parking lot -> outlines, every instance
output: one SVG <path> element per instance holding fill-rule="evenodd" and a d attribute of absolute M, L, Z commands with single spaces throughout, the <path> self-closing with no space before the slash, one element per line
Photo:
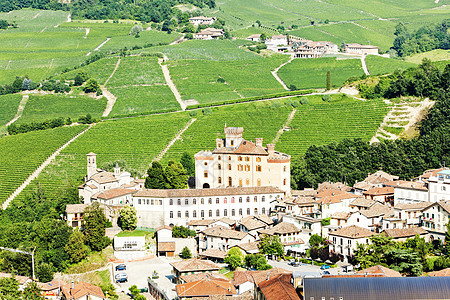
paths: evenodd
<path fill-rule="evenodd" d="M 347 274 L 353 274 L 353 272 L 345 273 L 343 268 L 341 267 L 345 264 L 339 263 L 338 262 L 338 266 L 335 268 L 330 268 L 325 270 L 321 270 L 319 265 L 317 266 L 309 264 L 302 264 L 298 266 L 293 266 L 289 265 L 287 261 L 280 261 L 280 262 L 273 260 L 268 260 L 268 263 L 273 267 L 281 268 L 290 271 L 296 271 L 315 272 L 319 272 L 324 273 L 324 271 L 328 271 L 330 275 Z"/>
<path fill-rule="evenodd" d="M 147 278 L 156 270 L 159 276 L 159 279 L 153 279 L 158 285 L 171 299 L 177 296 L 174 290 L 175 286 L 171 281 L 172 277 L 172 268 L 170 265 L 171 262 L 179 261 L 181 259 L 171 258 L 159 257 L 151 259 L 143 261 L 125 262 L 126 267 L 126 271 L 116 271 L 115 267 L 120 264 L 113 264 L 113 279 L 117 273 L 126 273 L 128 277 L 128 281 L 123 283 L 115 283 L 119 286 L 118 290 L 128 294 L 129 290 L 129 286 L 136 285 L 138 289 L 147 288 Z"/>

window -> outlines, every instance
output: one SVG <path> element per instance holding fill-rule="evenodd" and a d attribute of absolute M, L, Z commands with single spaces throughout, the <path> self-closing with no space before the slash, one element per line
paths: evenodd
<path fill-rule="evenodd" d="M 212 198 L 209 198 L 208 200 L 208 204 L 212 204 Z"/>
<path fill-rule="evenodd" d="M 250 182 L 248 178 L 246 180 L 246 184 L 247 186 L 250 185 Z"/>
<path fill-rule="evenodd" d="M 231 156 L 228 156 L 228 160 L 231 161 Z"/>
<path fill-rule="evenodd" d="M 242 203 L 242 197 L 239 197 L 239 203 Z"/>
<path fill-rule="evenodd" d="M 283 179 L 283 185 L 286 185 L 287 182 L 286 179 Z"/>
<path fill-rule="evenodd" d="M 216 204 L 219 204 L 220 202 L 219 198 L 216 198 Z"/>
<path fill-rule="evenodd" d="M 287 171 L 287 167 L 285 165 L 283 168 L 284 173 L 285 172 Z"/>
<path fill-rule="evenodd" d="M 233 197 L 231 197 L 231 203 L 235 203 L 235 198 Z"/>
<path fill-rule="evenodd" d="M 206 162 L 204 162 L 204 165 L 207 166 L 209 164 Z"/>
<path fill-rule="evenodd" d="M 178 218 L 181 218 L 181 211 L 178 211 L 177 214 Z"/>
<path fill-rule="evenodd" d="M 231 172 L 232 168 L 231 164 L 228 164 L 228 170 L 230 170 Z"/>
<path fill-rule="evenodd" d="M 197 217 L 197 213 L 195 209 L 193 212 L 193 218 L 196 218 Z"/>
<path fill-rule="evenodd" d="M 218 177 L 218 183 L 221 184 L 222 184 L 222 178 L 220 177 Z"/>
<path fill-rule="evenodd" d="M 212 217 L 212 210 L 209 210 L 209 217 Z"/>
<path fill-rule="evenodd" d="M 261 186 L 261 179 L 257 179 L 257 185 L 258 187 Z"/>
<path fill-rule="evenodd" d="M 219 160 L 221 160 L 221 156 L 219 154 L 218 159 Z"/>
<path fill-rule="evenodd" d="M 256 162 L 261 162 L 261 158 L 260 157 L 256 157 Z"/>
<path fill-rule="evenodd" d="M 223 203 L 224 201 L 224 204 L 227 204 L 227 198 L 225 196 Z"/>
<path fill-rule="evenodd" d="M 265 202 L 265 196 L 262 196 L 261 201 L 264 202 Z"/>
<path fill-rule="evenodd" d="M 196 205 L 196 199 L 194 197 L 193 202 L 193 203 L 191 204 Z"/>
<path fill-rule="evenodd" d="M 250 208 L 247 208 L 247 215 L 250 215 Z"/>
<path fill-rule="evenodd" d="M 156 204 L 154 203 L 154 199 L 151 199 L 151 205 L 152 205 Z M 148 205 L 148 201 L 147 199 L 147 203 Z"/>
<path fill-rule="evenodd" d="M 243 186 L 243 182 L 241 177 L 239 180 L 239 185 L 240 187 Z"/>
<path fill-rule="evenodd" d="M 265 214 L 265 208 L 263 206 L 262 210 L 262 214 Z"/>
<path fill-rule="evenodd" d="M 242 216 L 243 212 L 242 214 L 242 209 L 239 209 L 239 215 Z"/>
<path fill-rule="evenodd" d="M 138 204 L 141 204 L 141 199 L 138 199 Z"/>
<path fill-rule="evenodd" d="M 224 214 L 223 214 L 226 218 L 227 214 L 227 209 L 224 209 Z"/>
<path fill-rule="evenodd" d="M 218 208 L 216 211 L 216 216 L 219 217 L 220 215 L 220 211 Z"/>
<path fill-rule="evenodd" d="M 201 204 L 204 204 L 204 198 L 201 198 Z"/>
<path fill-rule="evenodd" d="M 218 170 L 221 170 L 222 169 L 221 164 L 218 164 Z"/>
<path fill-rule="evenodd" d="M 257 202 L 257 196 L 254 196 L 254 202 Z"/>
<path fill-rule="evenodd" d="M 162 205 L 162 200 L 159 200 L 159 205 Z"/>
<path fill-rule="evenodd" d="M 254 210 L 254 215 L 258 215 L 258 210 L 256 207 Z"/>
<path fill-rule="evenodd" d="M 177 205 L 181 205 L 181 199 L 178 199 L 177 201 Z"/>
<path fill-rule="evenodd" d="M 231 211 L 231 215 L 234 216 L 235 216 L 235 209 L 232 209 Z"/>
<path fill-rule="evenodd" d="M 204 210 L 201 210 L 201 218 L 204 218 L 205 214 L 204 215 Z"/>
<path fill-rule="evenodd" d="M 173 205 L 173 199 L 170 199 L 169 201 L 169 205 Z"/>
<path fill-rule="evenodd" d="M 234 140 L 229 141 L 231 142 L 231 146 L 234 146 Z"/>
<path fill-rule="evenodd" d="M 250 197 L 248 196 L 247 195 L 246 202 L 250 202 Z"/>
<path fill-rule="evenodd" d="M 262 168 L 260 165 L 257 165 L 256 167 L 256 171 L 259 172 L 261 172 Z"/>
<path fill-rule="evenodd" d="M 240 163 L 237 167 L 238 171 L 243 171 L 243 165 L 241 164 Z"/>
<path fill-rule="evenodd" d="M 189 200 L 187 199 L 185 199 L 185 205 L 189 205 Z"/>
<path fill-rule="evenodd" d="M 204 171 L 204 178 L 208 178 L 208 171 Z"/>
<path fill-rule="evenodd" d="M 169 218 L 173 218 L 173 211 L 170 211 L 169 216 Z"/>
<path fill-rule="evenodd" d="M 242 161 L 242 157 L 240 156 L 238 156 L 238 161 Z"/>
<path fill-rule="evenodd" d="M 248 165 L 245 165 L 245 171 L 250 171 L 250 165 L 246 164 Z"/>
<path fill-rule="evenodd" d="M 232 177 L 229 177 L 228 180 L 228 186 L 230 186 L 231 188 L 232 184 Z"/>
<path fill-rule="evenodd" d="M 186 211 L 185 213 L 185 217 L 188 218 L 189 218 L 189 211 Z"/>
<path fill-rule="evenodd" d="M 246 162 L 250 161 L 250 158 L 249 157 L 245 157 L 245 161 L 248 161 Z"/>

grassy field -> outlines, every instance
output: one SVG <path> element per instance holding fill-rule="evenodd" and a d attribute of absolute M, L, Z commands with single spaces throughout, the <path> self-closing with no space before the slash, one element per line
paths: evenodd
<path fill-rule="evenodd" d="M 359 59 L 354 59 L 338 60 L 335 58 L 319 58 L 315 59 L 296 59 L 281 68 L 278 72 L 279 77 L 288 85 L 294 84 L 298 89 L 309 88 L 326 88 L 326 74 L 329 69 L 331 72 L 332 87 L 340 87 L 349 77 L 356 76 L 360 76 L 364 74 L 362 68 L 361 63 Z"/>
<path fill-rule="evenodd" d="M 97 100 L 87 96 L 56 95 L 43 95 L 41 96 L 31 95 L 26 105 L 22 115 L 16 122 L 17 124 L 21 124 L 33 122 L 40 122 L 46 120 L 62 117 L 66 118 L 70 117 L 73 121 L 77 121 L 79 117 L 86 116 L 86 114 L 90 114 L 95 118 L 100 118 L 105 109 L 107 100 L 103 96 L 101 99 Z"/>
<path fill-rule="evenodd" d="M 363 101 L 349 99 L 343 100 L 338 100 L 341 96 L 335 95 L 332 102 L 314 103 L 300 107 L 290 125 L 291 130 L 283 133 L 279 141 L 276 145 L 276 149 L 283 152 L 291 154 L 294 158 L 301 158 L 308 148 L 313 145 L 322 145 L 340 141 L 345 138 L 361 138 L 368 141 L 375 133 L 389 109 L 389 107 L 381 101 Z"/>
<path fill-rule="evenodd" d="M 3 153 L 0 157 L 0 204 L 7 199 L 7 198 L 43 161 L 59 147 L 61 146 L 71 138 L 87 126 L 80 126 L 64 127 L 42 131 L 38 131 L 0 138 L 0 153 Z"/>
<path fill-rule="evenodd" d="M 424 58 L 430 59 L 432 61 L 441 61 L 450 60 L 450 50 L 437 49 L 431 51 L 417 54 L 407 57 L 406 56 L 406 61 L 417 64 L 420 64 Z"/>
<path fill-rule="evenodd" d="M 136 56 L 132 57 L 126 57 L 122 59 L 117 70 L 109 81 L 106 87 L 118 87 L 142 85 L 164 84 L 166 83 L 160 66 L 159 65 L 156 57 L 145 57 Z"/>
<path fill-rule="evenodd" d="M 169 61 L 169 65 L 171 76 L 181 95 L 184 100 L 190 99 L 194 99 L 200 103 L 206 103 L 240 98 L 280 92 L 284 90 L 270 72 L 289 59 L 287 56 L 277 55 L 266 58 L 260 58 L 251 60 L 223 61 L 183 60 Z"/>
<path fill-rule="evenodd" d="M 365 58 L 368 70 L 371 75 L 379 75 L 392 73 L 398 70 L 405 70 L 411 67 L 417 66 L 416 64 L 396 59 L 387 58 L 373 55 L 370 55 Z"/>
<path fill-rule="evenodd" d="M 73 80 L 78 73 L 82 70 L 86 72 L 91 78 L 95 78 L 99 83 L 103 85 L 106 81 L 113 71 L 119 58 L 115 57 L 107 57 L 109 58 L 104 58 L 97 61 L 93 63 L 75 70 L 65 73 L 57 77 L 57 79 Z"/>
<path fill-rule="evenodd" d="M 22 95 L 18 94 L 14 94 L 10 95 L 0 95 L 0 126 L 3 126 L 13 118 L 17 112 L 19 104 L 22 98 Z"/>

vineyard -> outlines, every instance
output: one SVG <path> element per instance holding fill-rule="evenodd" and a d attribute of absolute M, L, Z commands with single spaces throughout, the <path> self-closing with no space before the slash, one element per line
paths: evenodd
<path fill-rule="evenodd" d="M 404 70 L 418 65 L 411 63 L 405 61 L 387 58 L 373 55 L 366 56 L 366 64 L 369 71 L 371 75 L 380 75 L 392 73 L 398 70 Z"/>
<path fill-rule="evenodd" d="M 118 68 L 111 79 L 110 79 L 106 87 L 117 87 L 145 85 L 166 84 L 163 74 L 156 57 L 145 57 L 135 56 L 133 57 L 126 57 L 122 59 Z"/>
<path fill-rule="evenodd" d="M 75 76 L 81 71 L 85 71 L 90 78 L 96 79 L 99 83 L 103 85 L 113 71 L 116 65 L 118 58 L 116 57 L 107 57 L 109 58 L 104 58 L 97 61 L 88 65 L 72 71 L 63 74 L 57 77 L 57 79 L 74 80 Z"/>
<path fill-rule="evenodd" d="M 322 145 L 340 141 L 346 138 L 352 139 L 357 138 L 361 138 L 368 141 L 374 135 L 381 123 L 389 108 L 383 101 L 367 101 L 363 102 L 356 100 L 349 100 L 333 102 L 341 97 L 337 95 L 332 98 L 335 100 L 329 103 L 306 105 L 300 107 L 290 125 L 290 131 L 284 132 L 276 146 L 278 150 L 291 154 L 295 158 L 301 158 L 308 148 L 313 145 Z"/>
<path fill-rule="evenodd" d="M 0 127 L 4 125 L 8 122 L 11 121 L 17 112 L 19 104 L 22 98 L 22 95 L 18 94 L 14 94 L 10 95 L 1 95 L 0 98 Z"/>
<path fill-rule="evenodd" d="M 16 122 L 16 124 L 23 124 L 33 122 L 41 122 L 45 120 L 55 119 L 60 117 L 71 118 L 74 122 L 78 120 L 78 118 L 90 114 L 95 118 L 100 118 L 106 106 L 106 99 L 103 97 L 97 100 L 87 96 L 79 96 L 59 95 L 45 95 L 41 96 L 31 95 L 26 105 L 22 115 Z"/>
<path fill-rule="evenodd" d="M 356 76 L 358 77 L 364 74 L 361 64 L 360 59 L 354 59 L 338 60 L 335 58 L 319 58 L 315 59 L 297 59 L 284 66 L 278 71 L 278 74 L 288 87 L 291 83 L 300 89 L 309 88 L 326 88 L 326 74 L 329 69 L 331 72 L 331 81 L 333 87 L 340 87 L 349 77 Z"/>
<path fill-rule="evenodd" d="M 78 126 L 66 127 L 33 132 L 6 137 L 0 139 L 0 171 L 0 203 L 6 200 L 9 195 L 43 162 L 58 148 L 66 142 L 72 137 L 86 128 L 86 125 Z"/>
<path fill-rule="evenodd" d="M 97 154 L 97 163 L 100 168 L 104 163 L 123 160 L 130 169 L 137 170 L 141 175 L 145 173 L 151 161 L 186 124 L 190 118 L 186 113 L 176 113 L 178 114 L 158 115 L 147 117 L 139 117 L 128 119 L 105 121 L 94 126 L 65 149 L 61 153 L 21 194 L 21 198 L 39 185 L 48 193 L 58 192 L 60 188 L 81 183 L 82 179 L 86 173 L 86 153 L 93 152 Z"/>

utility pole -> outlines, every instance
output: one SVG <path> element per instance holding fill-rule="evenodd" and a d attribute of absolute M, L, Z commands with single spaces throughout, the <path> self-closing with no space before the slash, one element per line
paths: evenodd
<path fill-rule="evenodd" d="M 0 250 L 10 251 L 11 252 L 20 253 L 28 255 L 31 255 L 32 259 L 32 279 L 35 280 L 35 270 L 34 257 L 34 253 L 36 248 L 34 248 L 32 252 L 29 252 L 21 250 L 8 248 L 4 247 L 0 247 Z"/>

